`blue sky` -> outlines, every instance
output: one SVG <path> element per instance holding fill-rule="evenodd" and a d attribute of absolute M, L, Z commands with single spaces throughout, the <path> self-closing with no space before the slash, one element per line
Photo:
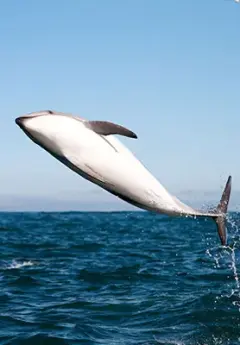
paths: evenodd
<path fill-rule="evenodd" d="M 103 208 L 114 204 L 118 208 L 126 208 L 126 204 L 118 200 L 76 175 L 30 141 L 14 123 L 16 117 L 26 113 L 43 109 L 52 109 L 75 113 L 90 119 L 108 120 L 128 127 L 138 134 L 139 140 L 122 140 L 164 185 L 177 196 L 204 202 L 210 195 L 218 201 L 224 184 L 229 174 L 233 175 L 233 192 L 237 196 L 240 189 L 240 162 L 239 158 L 240 136 L 240 46 L 239 42 L 240 28 L 240 5 L 230 0 L 171 0 L 141 0 L 121 1 L 103 0 L 37 1 L 25 0 L 20 2 L 10 0 L 0 3 L 1 62 L 0 67 L 1 117 L 1 180 L 0 209 L 65 208 Z M 239 198 L 234 197 L 234 207 Z"/>

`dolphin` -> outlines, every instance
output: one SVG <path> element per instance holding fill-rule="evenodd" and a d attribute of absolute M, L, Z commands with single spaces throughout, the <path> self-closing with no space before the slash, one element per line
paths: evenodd
<path fill-rule="evenodd" d="M 216 208 L 210 211 L 209 210 L 203 211 L 192 208 L 181 201 L 175 196 L 170 194 L 167 190 L 134 155 L 130 150 L 117 139 L 115 135 L 119 135 L 136 139 L 137 135 L 131 130 L 120 125 L 105 121 L 91 121 L 71 114 L 50 110 L 43 110 L 41 111 L 33 112 L 15 119 L 16 123 L 31 140 L 73 171 L 89 181 L 95 184 L 121 199 L 141 209 L 171 216 L 208 217 L 212 218 L 216 223 L 219 236 L 222 245 L 226 245 L 227 240 L 226 225 L 226 215 L 231 192 L 231 187 L 232 177 L 229 176 L 220 201 Z"/>

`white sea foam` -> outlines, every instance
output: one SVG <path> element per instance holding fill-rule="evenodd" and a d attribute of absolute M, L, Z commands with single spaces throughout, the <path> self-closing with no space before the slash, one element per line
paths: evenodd
<path fill-rule="evenodd" d="M 11 264 L 6 267 L 6 269 L 17 269 L 27 266 L 32 266 L 35 264 L 31 261 L 26 261 L 20 262 L 13 260 Z"/>

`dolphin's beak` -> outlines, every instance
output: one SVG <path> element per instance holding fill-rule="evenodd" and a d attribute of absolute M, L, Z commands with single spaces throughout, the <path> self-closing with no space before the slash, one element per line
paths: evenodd
<path fill-rule="evenodd" d="M 26 125 L 26 120 L 30 119 L 29 118 L 29 116 L 22 116 L 17 118 L 16 117 L 15 122 L 22 130 L 32 141 L 37 143 L 34 137 L 29 131 Z"/>
<path fill-rule="evenodd" d="M 21 117 L 19 117 L 15 119 L 15 123 L 21 128 L 25 127 L 24 126 L 24 123 L 27 118 L 28 117 L 23 116 Z"/>

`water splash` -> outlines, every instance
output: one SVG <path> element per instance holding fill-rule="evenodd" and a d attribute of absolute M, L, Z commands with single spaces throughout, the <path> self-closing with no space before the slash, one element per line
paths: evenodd
<path fill-rule="evenodd" d="M 232 243 L 219 249 L 219 247 L 211 248 L 206 250 L 206 254 L 214 261 L 214 269 L 229 269 L 232 273 L 235 282 L 235 286 L 229 285 L 230 291 L 227 293 L 223 293 L 216 297 L 215 303 L 216 303 L 223 298 L 231 299 L 233 307 L 238 307 L 240 313 L 240 300 L 239 302 L 240 294 L 240 281 L 239 274 L 237 266 L 237 260 L 236 256 L 237 250 L 239 246 L 239 225 L 235 219 L 228 214 L 226 218 L 227 224 L 231 235 L 230 240 Z"/>
<path fill-rule="evenodd" d="M 233 272 L 234 277 L 236 284 L 237 289 L 239 290 L 240 286 L 239 279 L 236 262 L 236 253 L 235 255 L 236 250 L 236 246 L 237 246 L 239 241 L 237 239 L 238 234 L 239 230 L 237 222 L 232 218 L 231 218 L 228 214 L 226 219 L 228 223 L 229 223 L 231 227 L 231 231 L 234 237 L 233 244 L 232 246 L 228 246 L 229 252 L 230 250 L 231 260 L 231 267 L 230 267 Z"/>
<path fill-rule="evenodd" d="M 231 250 L 231 254 L 232 262 L 231 268 L 233 272 L 236 283 L 237 289 L 239 289 L 240 287 L 239 283 L 239 279 L 236 265 L 235 247 L 234 246 Z"/>
<path fill-rule="evenodd" d="M 18 262 L 14 260 L 13 260 L 11 264 L 6 267 L 5 269 L 17 269 L 28 266 L 32 266 L 35 264 L 31 261 L 28 261 Z"/>

